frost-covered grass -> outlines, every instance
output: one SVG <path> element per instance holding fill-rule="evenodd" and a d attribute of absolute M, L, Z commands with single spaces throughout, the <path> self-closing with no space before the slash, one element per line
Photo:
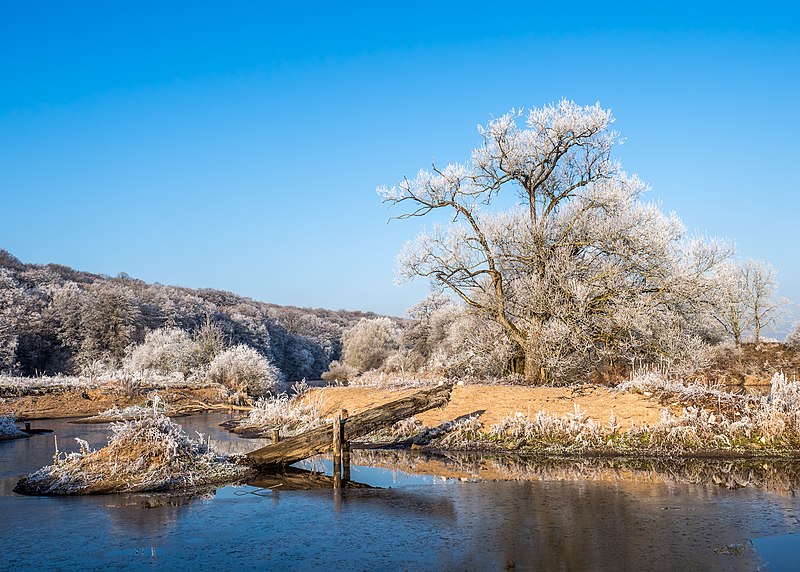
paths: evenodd
<path fill-rule="evenodd" d="M 9 416 L 0 416 L 0 440 L 15 439 L 27 435 L 21 431 L 17 426 L 15 417 Z"/>
<path fill-rule="evenodd" d="M 155 410 L 132 420 L 112 425 L 112 434 L 106 447 L 93 452 L 85 441 L 77 439 L 81 447 L 80 452 L 65 454 L 56 451 L 53 464 L 43 468 L 20 481 L 17 491 L 29 494 L 60 495 L 183 490 L 239 480 L 246 474 L 247 469 L 212 451 L 201 437 L 197 440 L 189 438 L 180 426 Z"/>
<path fill-rule="evenodd" d="M 434 386 L 447 381 L 439 375 L 423 375 L 419 374 L 405 375 L 395 372 L 389 373 L 375 370 L 371 370 L 363 373 L 356 377 L 349 380 L 347 385 L 351 386 L 368 387 L 373 387 L 383 389 L 399 389 Z"/>
<path fill-rule="evenodd" d="M 158 389 L 198 388 L 207 387 L 220 387 L 216 383 L 197 378 L 187 378 L 180 373 L 165 375 L 148 372 L 127 373 L 120 371 L 113 371 L 94 376 L 66 376 L 62 375 L 30 377 L 0 375 L 0 397 L 10 397 L 72 391 L 84 391 L 102 388 L 107 388 L 113 391 L 123 391 L 129 393 L 138 393 Z"/>
<path fill-rule="evenodd" d="M 279 430 L 282 437 L 295 435 L 324 424 L 326 420 L 322 418 L 323 400 L 320 392 L 308 393 L 309 386 L 302 381 L 292 386 L 292 395 L 285 393 L 257 400 L 247 417 L 239 422 L 239 427 L 243 429 L 253 429 L 266 434 L 275 429 Z"/>
<path fill-rule="evenodd" d="M 58 375 L 54 376 L 27 377 L 0 375 L 0 396 L 18 396 L 51 392 L 94 389 L 107 382 L 87 377 L 67 376 Z"/>
<path fill-rule="evenodd" d="M 111 420 L 129 420 L 144 417 L 156 413 L 163 415 L 169 415 L 174 408 L 162 400 L 161 396 L 154 392 L 148 395 L 147 405 L 133 405 L 120 408 L 116 406 L 99 413 L 93 417 Z"/>
<path fill-rule="evenodd" d="M 697 405 L 714 406 L 718 409 L 731 408 L 739 409 L 754 404 L 758 403 L 759 398 L 755 396 L 736 394 L 726 391 L 722 385 L 707 386 L 695 383 L 686 384 L 667 377 L 657 372 L 650 371 L 640 373 L 614 387 L 616 391 L 621 392 L 637 393 L 658 398 L 663 400 L 682 401 L 687 401 Z"/>
<path fill-rule="evenodd" d="M 431 441 L 433 447 L 445 449 L 521 449 L 544 453 L 587 453 L 681 455 L 723 451 L 732 453 L 761 455 L 794 453 L 800 450 L 800 384 L 789 380 L 781 373 L 773 377 L 771 393 L 763 397 L 732 395 L 715 388 L 681 385 L 652 376 L 629 383 L 619 389 L 691 403 L 677 412 L 665 406 L 659 421 L 651 424 L 632 422 L 626 429 L 612 413 L 605 422 L 592 419 L 576 404 L 573 413 L 562 416 L 543 411 L 533 414 L 514 413 L 508 415 L 487 430 L 481 426 L 479 418 L 466 419 Z"/>

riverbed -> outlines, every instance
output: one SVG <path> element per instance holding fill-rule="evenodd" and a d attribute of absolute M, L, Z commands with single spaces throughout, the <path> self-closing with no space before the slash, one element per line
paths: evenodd
<path fill-rule="evenodd" d="M 374 488 L 296 490 L 266 489 L 249 485 L 229 486 L 193 495 L 116 495 L 85 497 L 23 497 L 11 492 L 19 477 L 52 461 L 56 437 L 61 451 L 78 450 L 74 437 L 85 439 L 95 448 L 106 443 L 108 425 L 72 425 L 66 420 L 34 421 L 33 428 L 52 428 L 55 432 L 0 444 L 0 570 L 199 570 L 533 570 L 690 570 L 792 570 L 800 559 L 800 501 L 795 493 L 796 470 L 782 466 L 786 478 L 753 479 L 758 485 L 729 489 L 730 483 L 708 475 L 732 471 L 726 466 L 705 471 L 692 464 L 685 476 L 659 473 L 658 467 L 595 466 L 583 463 L 543 467 L 535 461 L 451 456 L 443 460 L 419 459 L 411 453 L 354 453 L 352 479 Z M 241 439 L 218 428 L 227 415 L 209 414 L 177 419 L 191 434 L 198 431 L 224 452 L 243 452 L 261 446 L 264 441 Z M 304 468 L 330 472 L 330 462 L 320 458 L 303 464 Z M 475 464 L 494 467 L 492 474 L 474 470 Z"/>

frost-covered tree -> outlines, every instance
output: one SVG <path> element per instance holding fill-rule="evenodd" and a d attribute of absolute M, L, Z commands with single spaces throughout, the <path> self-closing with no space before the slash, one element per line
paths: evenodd
<path fill-rule="evenodd" d="M 733 340 L 737 346 L 741 345 L 742 338 L 751 326 L 751 316 L 748 306 L 740 266 L 730 261 L 725 261 L 715 274 L 715 280 L 718 285 L 718 296 L 715 305 L 714 316 L 724 330 Z"/>
<path fill-rule="evenodd" d="M 352 367 L 361 372 L 377 369 L 383 366 L 390 354 L 398 348 L 400 340 L 400 332 L 396 325 L 388 317 L 369 319 L 362 319 L 350 329 L 343 334 L 343 348 L 342 363 Z"/>
<path fill-rule="evenodd" d="M 688 238 L 680 220 L 641 200 L 646 187 L 637 177 L 627 175 L 610 155 L 618 135 L 610 129 L 612 114 L 598 105 L 583 107 L 565 99 L 557 104 L 531 110 L 526 114 L 512 111 L 479 128 L 483 143 L 473 151 L 469 162 L 425 171 L 390 188 L 377 189 L 386 203 L 409 207 L 398 218 L 419 217 L 435 212 L 445 213 L 453 222 L 422 234 L 405 246 L 399 257 L 399 274 L 408 278 L 423 276 L 455 293 L 472 312 L 494 322 L 515 347 L 515 368 L 531 380 L 551 380 L 553 361 L 564 371 L 567 362 L 576 368 L 661 355 L 667 348 L 659 336 L 663 331 L 691 333 L 692 314 L 706 310 L 711 288 L 709 277 L 715 266 L 729 254 L 727 249 L 714 241 Z M 492 211 L 497 202 L 510 203 L 509 193 L 521 199 L 518 206 Z"/>
<path fill-rule="evenodd" d="M 754 341 L 759 343 L 763 329 L 775 324 L 780 316 L 780 312 L 786 301 L 776 298 L 777 283 L 776 278 L 777 272 L 771 264 L 765 262 L 748 259 L 741 264 L 741 274 L 746 304 L 752 318 Z"/>
<path fill-rule="evenodd" d="M 777 270 L 768 263 L 749 259 L 739 262 L 725 262 L 715 276 L 718 296 L 715 306 L 715 317 L 724 329 L 733 339 L 736 344 L 740 345 L 744 336 L 752 333 L 755 343 L 760 341 L 763 329 L 775 324 L 786 301 L 775 296 Z"/>
<path fill-rule="evenodd" d="M 785 344 L 789 347 L 795 350 L 800 350 L 800 321 L 794 327 L 794 329 L 790 332 L 785 341 Z"/>
<path fill-rule="evenodd" d="M 89 363 L 94 360 L 105 360 L 115 364 L 122 359 L 128 346 L 135 341 L 141 315 L 133 294 L 128 288 L 111 283 L 100 286 L 93 293 L 93 301 L 81 315 L 82 323 L 83 339 L 81 351 L 81 357 L 84 364 Z"/>
<path fill-rule="evenodd" d="M 242 391 L 255 396 L 263 395 L 271 391 L 281 379 L 280 370 L 271 363 L 269 359 L 250 347 L 243 345 L 237 345 L 222 352 L 213 359 L 209 367 L 208 375 L 211 380 L 237 391 Z"/>

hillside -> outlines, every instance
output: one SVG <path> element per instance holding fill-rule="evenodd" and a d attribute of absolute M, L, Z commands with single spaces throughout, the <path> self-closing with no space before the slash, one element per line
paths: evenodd
<path fill-rule="evenodd" d="M 376 317 L 373 313 L 290 307 L 256 301 L 230 292 L 211 289 L 195 289 L 144 282 L 123 274 L 113 277 L 85 272 L 56 264 L 25 264 L 5 250 L 0 250 L 0 372 L 29 376 L 44 374 L 77 374 L 97 364 L 117 365 L 131 345 L 142 343 L 147 332 L 170 325 L 192 333 L 206 323 L 212 323 L 222 330 L 229 344 L 245 344 L 268 356 L 288 380 L 318 378 L 331 361 L 340 357 L 342 332 L 362 318 Z"/>

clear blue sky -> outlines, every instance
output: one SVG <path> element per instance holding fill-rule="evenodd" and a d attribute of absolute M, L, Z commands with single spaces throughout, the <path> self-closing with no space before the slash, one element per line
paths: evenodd
<path fill-rule="evenodd" d="M 735 240 L 741 255 L 768 260 L 778 268 L 782 294 L 800 302 L 800 268 L 796 254 L 800 208 L 800 13 L 788 3 L 649 4 L 511 3 L 404 3 L 348 7 L 247 4 L 80 2 L 4 2 L 0 18 L 0 245 L 27 262 L 56 262 L 99 273 L 126 273 L 146 280 L 195 287 L 215 287 L 282 304 L 359 309 L 400 314 L 428 291 L 424 281 L 401 287 L 393 286 L 394 258 L 402 243 L 415 235 L 424 221 L 385 223 L 390 214 L 374 190 L 436 162 L 463 160 L 478 142 L 475 126 L 514 107 L 543 105 L 563 97 L 613 108 L 625 145 L 618 150 L 625 168 L 653 185 L 652 197 L 678 213 L 690 229 Z"/>

